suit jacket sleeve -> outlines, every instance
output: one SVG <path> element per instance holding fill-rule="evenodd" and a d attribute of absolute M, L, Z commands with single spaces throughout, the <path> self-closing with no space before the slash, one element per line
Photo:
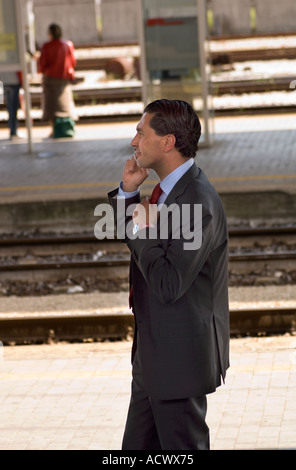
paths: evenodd
<path fill-rule="evenodd" d="M 212 218 L 210 214 L 204 212 L 201 225 L 198 229 L 202 231 L 202 241 L 201 246 L 197 249 L 184 249 L 184 243 L 188 242 L 188 236 L 182 231 L 180 238 L 170 238 L 166 241 L 159 238 L 148 238 L 149 234 L 147 229 L 145 238 L 129 238 L 127 244 L 137 264 L 150 288 L 162 303 L 172 303 L 176 301 L 186 293 L 190 288 L 193 281 L 197 276 L 208 257 L 212 247 Z M 192 233 L 194 221 L 191 219 L 190 230 Z"/>
<path fill-rule="evenodd" d="M 117 198 L 118 192 L 118 187 L 116 189 L 108 193 L 109 202 L 113 209 L 114 213 L 116 229 L 118 238 L 127 243 L 128 239 L 127 231 L 127 227 L 132 226 L 132 215 L 126 215 L 129 213 L 128 208 L 131 208 L 141 201 L 139 192 L 136 196 L 128 198 Z M 132 236 L 132 232 L 129 231 L 129 236 Z"/>

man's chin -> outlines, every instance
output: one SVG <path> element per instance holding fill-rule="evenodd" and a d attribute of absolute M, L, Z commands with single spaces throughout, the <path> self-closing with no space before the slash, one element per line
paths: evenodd
<path fill-rule="evenodd" d="M 146 167 L 143 163 L 142 161 L 137 158 L 136 157 L 136 162 L 138 166 L 138 167 L 142 168 L 146 168 Z"/>
<path fill-rule="evenodd" d="M 151 169 L 151 166 L 149 166 L 142 161 L 144 160 L 138 159 L 136 156 L 135 160 L 136 159 L 137 166 L 142 169 L 149 169 L 147 170 Z"/>

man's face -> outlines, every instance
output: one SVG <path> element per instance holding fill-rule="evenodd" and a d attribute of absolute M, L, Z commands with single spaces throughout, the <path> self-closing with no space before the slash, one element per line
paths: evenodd
<path fill-rule="evenodd" d="M 162 145 L 164 138 L 163 136 L 158 136 L 149 124 L 151 119 L 153 115 L 145 112 L 137 127 L 137 132 L 131 143 L 131 144 L 135 149 L 135 157 L 137 161 L 138 166 L 142 168 L 151 168 L 153 169 L 157 167 L 161 159 L 162 153 Z"/>

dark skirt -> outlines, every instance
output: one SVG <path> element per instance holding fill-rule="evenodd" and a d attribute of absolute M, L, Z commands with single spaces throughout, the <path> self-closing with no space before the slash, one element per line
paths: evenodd
<path fill-rule="evenodd" d="M 54 121 L 56 117 L 72 117 L 73 119 L 77 119 L 77 116 L 75 112 L 75 108 L 71 84 L 68 80 L 57 78 L 50 77 L 44 74 L 43 79 L 43 93 L 42 97 L 43 119 L 47 121 Z"/>

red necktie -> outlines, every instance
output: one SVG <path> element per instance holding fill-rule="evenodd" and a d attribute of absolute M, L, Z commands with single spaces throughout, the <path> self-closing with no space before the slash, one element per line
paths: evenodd
<path fill-rule="evenodd" d="M 153 190 L 153 191 L 149 200 L 150 204 L 156 204 L 159 198 L 163 191 L 162 190 L 160 186 L 160 183 L 158 183 Z"/>
<path fill-rule="evenodd" d="M 163 191 L 162 190 L 160 186 L 160 183 L 158 183 L 153 190 L 149 200 L 150 205 L 151 204 L 156 204 L 159 198 Z M 131 285 L 129 297 L 129 304 L 130 308 L 132 308 L 133 286 Z"/>

